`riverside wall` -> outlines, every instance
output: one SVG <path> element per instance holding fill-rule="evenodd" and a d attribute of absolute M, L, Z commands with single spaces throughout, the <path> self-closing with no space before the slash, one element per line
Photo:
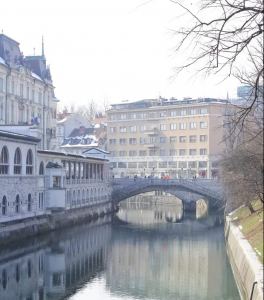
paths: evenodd
<path fill-rule="evenodd" d="M 253 284 L 256 282 L 253 293 L 252 300 L 263 300 L 263 266 L 256 255 L 251 246 L 242 233 L 238 227 L 232 224 L 232 219 L 227 216 L 225 226 L 225 238 L 227 251 L 236 282 L 243 300 L 249 300 L 251 296 Z"/>
<path fill-rule="evenodd" d="M 71 226 L 82 223 L 92 220 L 96 219 L 101 216 L 112 212 L 116 210 L 111 201 L 106 202 L 98 204 L 93 206 L 87 207 L 83 207 L 77 208 L 67 211 L 58 212 L 33 218 L 24 219 L 19 221 L 15 221 L 5 226 L 0 226 L 0 244 L 4 244 L 21 239 L 31 236 L 41 234 L 60 228 Z"/>

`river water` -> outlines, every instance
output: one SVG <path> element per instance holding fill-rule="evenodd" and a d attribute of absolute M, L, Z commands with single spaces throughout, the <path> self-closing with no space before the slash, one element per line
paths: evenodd
<path fill-rule="evenodd" d="M 223 235 L 223 217 L 220 213 L 203 216 L 198 213 L 183 213 L 181 206 L 162 204 L 158 205 L 123 202 L 117 215 L 109 215 L 87 224 L 61 230 L 8 245 L 0 248 L 0 300 L 57 300 L 61 299 L 80 300 L 124 300 L 145 299 L 152 300 L 161 299 L 196 300 L 200 299 L 221 300 L 239 300 L 240 298 L 226 253 Z"/>

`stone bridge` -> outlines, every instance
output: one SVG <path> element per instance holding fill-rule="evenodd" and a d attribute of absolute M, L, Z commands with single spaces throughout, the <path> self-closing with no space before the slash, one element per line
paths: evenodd
<path fill-rule="evenodd" d="M 168 179 L 144 178 L 140 178 L 134 179 L 126 178 L 124 179 L 114 179 L 110 182 L 113 188 L 112 197 L 114 203 L 116 204 L 123 200 L 136 195 L 152 191 L 165 191 L 177 197 L 183 201 L 183 205 L 190 205 L 191 203 L 195 205 L 198 200 L 202 198 L 208 200 L 209 207 L 213 207 L 217 209 L 222 207 L 225 196 L 221 188 L 221 184 L 215 179 L 198 179 L 194 180 L 190 179 Z"/>

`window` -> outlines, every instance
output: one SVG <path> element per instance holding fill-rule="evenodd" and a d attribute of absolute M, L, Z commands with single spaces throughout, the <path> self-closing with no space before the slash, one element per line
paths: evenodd
<path fill-rule="evenodd" d="M 168 167 L 173 168 L 177 168 L 177 161 L 169 161 L 168 163 Z"/>
<path fill-rule="evenodd" d="M 207 128 L 207 122 L 200 122 L 200 128 L 205 129 L 203 128 Z"/>
<path fill-rule="evenodd" d="M 166 137 L 160 137 L 160 143 L 166 143 Z"/>
<path fill-rule="evenodd" d="M 196 155 L 196 149 L 189 149 L 189 155 Z"/>
<path fill-rule="evenodd" d="M 3 120 L 3 105 L 4 104 L 0 103 L 0 119 Z"/>
<path fill-rule="evenodd" d="M 2 205 L 2 215 L 6 215 L 7 213 L 7 201 L 6 196 L 3 196 L 2 203 L 1 207 Z"/>
<path fill-rule="evenodd" d="M 142 132 L 147 130 L 147 126 L 145 125 L 140 125 L 139 130 L 140 128 L 141 133 Z"/>
<path fill-rule="evenodd" d="M 110 116 L 110 120 L 116 120 L 116 115 L 110 115 L 109 118 Z"/>
<path fill-rule="evenodd" d="M 190 115 L 196 115 L 196 109 L 191 109 L 190 111 Z"/>
<path fill-rule="evenodd" d="M 122 126 L 118 129 L 120 129 L 120 133 L 126 133 L 126 127 L 124 126 Z"/>
<path fill-rule="evenodd" d="M 17 214 L 20 213 L 20 199 L 19 195 L 16 195 L 15 207 L 15 211 Z"/>
<path fill-rule="evenodd" d="M 44 193 L 39 193 L 39 210 L 43 210 L 44 204 Z M 70 197 L 68 194 L 67 201 L 69 197 Z"/>
<path fill-rule="evenodd" d="M 166 124 L 160 124 L 160 130 L 165 131 L 166 129 Z"/>
<path fill-rule="evenodd" d="M 179 168 L 187 168 L 187 162 L 185 161 L 179 161 Z"/>
<path fill-rule="evenodd" d="M 197 123 L 195 122 L 190 122 L 189 125 L 190 125 L 190 129 L 196 129 L 197 127 Z"/>
<path fill-rule="evenodd" d="M 60 187 L 61 185 L 61 177 L 59 176 L 53 176 L 53 187 Z M 76 169 L 77 173 L 78 175 L 78 172 Z"/>
<path fill-rule="evenodd" d="M 161 117 L 166 117 L 167 114 L 166 111 L 161 111 L 159 115 Z"/>
<path fill-rule="evenodd" d="M 155 137 L 151 137 L 150 139 L 150 143 L 156 143 L 157 142 L 157 138 Z"/>
<path fill-rule="evenodd" d="M 119 151 L 119 156 L 122 157 L 126 156 L 126 151 Z"/>
<path fill-rule="evenodd" d="M 176 111 L 170 111 L 170 115 L 171 117 L 176 116 Z"/>
<path fill-rule="evenodd" d="M 207 135 L 200 135 L 200 142 L 206 142 L 207 140 Z"/>
<path fill-rule="evenodd" d="M 118 168 L 126 168 L 126 162 L 118 162 Z"/>
<path fill-rule="evenodd" d="M 136 138 L 129 138 L 129 144 L 132 145 L 136 145 Z"/>
<path fill-rule="evenodd" d="M 29 99 L 29 87 L 27 87 L 27 99 Z"/>
<path fill-rule="evenodd" d="M 207 149 L 200 149 L 200 155 L 207 155 Z"/>
<path fill-rule="evenodd" d="M 128 168 L 137 168 L 137 162 L 128 162 Z"/>
<path fill-rule="evenodd" d="M 146 113 L 140 113 L 139 116 L 140 119 L 146 118 Z"/>
<path fill-rule="evenodd" d="M 196 161 L 189 161 L 188 166 L 190 168 L 196 168 L 197 166 Z"/>
<path fill-rule="evenodd" d="M 32 91 L 32 99 L 34 102 L 35 98 L 35 94 L 33 89 Z"/>
<path fill-rule="evenodd" d="M 39 175 L 44 175 L 44 164 L 45 163 L 41 162 L 39 168 Z"/>
<path fill-rule="evenodd" d="M 129 150 L 129 156 L 133 156 L 131 157 L 136 156 L 137 156 L 137 151 L 135 150 Z"/>
<path fill-rule="evenodd" d="M 207 114 L 207 108 L 201 108 L 200 110 L 200 114 Z"/>
<path fill-rule="evenodd" d="M 180 149 L 179 151 L 179 155 L 182 156 L 186 155 L 186 149 Z"/>
<path fill-rule="evenodd" d="M 170 130 L 176 130 L 176 123 L 172 123 L 171 125 L 170 123 Z"/>
<path fill-rule="evenodd" d="M 150 118 L 156 118 L 157 115 L 156 112 L 150 112 L 149 115 Z"/>
<path fill-rule="evenodd" d="M 53 287 L 60 286 L 61 286 L 61 274 L 58 272 L 54 273 L 52 275 L 52 285 Z"/>
<path fill-rule="evenodd" d="M 179 123 L 179 129 L 182 130 L 186 129 L 187 127 L 187 123 Z"/>
<path fill-rule="evenodd" d="M 165 161 L 161 162 L 159 162 L 158 167 L 161 168 L 167 168 L 167 162 Z"/>
<path fill-rule="evenodd" d="M 42 94 L 43 93 L 39 92 L 38 99 L 39 104 L 42 104 Z"/>
<path fill-rule="evenodd" d="M 13 123 L 14 119 L 14 104 L 12 101 L 11 106 L 11 120 Z"/>
<path fill-rule="evenodd" d="M 146 142 L 146 138 L 140 138 L 139 140 L 139 144 L 145 144 Z"/>
<path fill-rule="evenodd" d="M 186 114 L 186 110 L 180 110 L 180 116 L 185 116 Z"/>
<path fill-rule="evenodd" d="M 156 156 L 156 150 L 150 150 L 149 152 L 149 156 Z"/>
<path fill-rule="evenodd" d="M 196 135 L 190 135 L 189 138 L 189 142 L 192 143 L 196 142 Z"/>
<path fill-rule="evenodd" d="M 229 128 L 230 128 L 230 126 L 231 122 L 226 120 L 223 120 L 223 128 L 226 128 L 224 129 Z"/>
<path fill-rule="evenodd" d="M 160 152 L 160 156 L 166 156 L 166 150 L 161 149 Z"/>
<path fill-rule="evenodd" d="M 21 153 L 20 148 L 16 148 L 14 159 L 14 174 L 21 174 Z"/>
<path fill-rule="evenodd" d="M 207 168 L 207 161 L 199 161 L 199 168 Z"/>
<path fill-rule="evenodd" d="M 27 153 L 26 162 L 26 174 L 33 174 L 33 155 L 31 150 L 29 149 Z"/>
<path fill-rule="evenodd" d="M 119 144 L 121 145 L 125 145 L 126 143 L 126 139 L 124 138 L 120 139 L 119 140 Z"/>
<path fill-rule="evenodd" d="M 129 115 L 129 119 L 136 119 L 137 115 L 136 117 L 136 113 L 132 113 L 130 114 Z"/>
<path fill-rule="evenodd" d="M 13 95 L 15 91 L 14 85 L 15 87 L 15 84 L 13 80 L 11 83 L 11 91 Z"/>
<path fill-rule="evenodd" d="M 109 127 L 109 132 L 111 133 L 115 133 L 116 131 L 116 127 Z"/>
<path fill-rule="evenodd" d="M 31 207 L 32 201 L 31 194 L 29 194 L 28 197 L 28 211 L 31 211 Z"/>
<path fill-rule="evenodd" d="M 182 143 L 186 143 L 186 139 L 187 141 L 186 136 L 180 136 L 179 138 L 179 142 Z"/>
<path fill-rule="evenodd" d="M 170 143 L 176 143 L 177 141 L 177 137 L 175 136 L 170 136 Z"/>
<path fill-rule="evenodd" d="M 8 151 L 6 146 L 5 145 L 2 149 L 1 153 L 0 162 L 0 174 L 8 174 Z"/>
<path fill-rule="evenodd" d="M 139 150 L 139 156 L 146 156 L 146 150 Z"/>
<path fill-rule="evenodd" d="M 112 145 L 116 145 L 116 139 L 109 139 L 109 144 Z"/>
<path fill-rule="evenodd" d="M 126 118 L 126 114 L 121 114 L 119 117 L 120 120 L 125 120 Z"/>
<path fill-rule="evenodd" d="M 20 84 L 20 96 L 23 96 L 23 84 Z"/>
<path fill-rule="evenodd" d="M 110 151 L 110 156 L 115 157 L 116 157 L 116 151 Z"/>
<path fill-rule="evenodd" d="M 129 126 L 129 131 L 132 132 L 136 132 L 136 126 Z"/>
<path fill-rule="evenodd" d="M 174 149 L 170 149 L 169 155 L 171 156 L 175 156 L 176 154 L 176 150 Z"/>

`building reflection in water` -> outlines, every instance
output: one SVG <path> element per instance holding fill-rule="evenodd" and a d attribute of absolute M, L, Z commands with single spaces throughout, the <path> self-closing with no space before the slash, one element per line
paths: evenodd
<path fill-rule="evenodd" d="M 64 298 L 73 293 L 78 288 L 105 270 L 108 248 L 111 237 L 111 216 L 105 216 L 105 217 L 86 225 L 54 232 L 41 237 L 31 238 L 25 240 L 22 245 L 20 241 L 19 247 L 13 244 L 7 247 L 0 248 L 0 300 L 43 300 Z"/>
<path fill-rule="evenodd" d="M 202 219 L 196 219 L 196 212 L 184 214 L 180 206 L 173 206 L 133 203 L 121 203 L 121 210 L 117 213 L 118 218 L 117 223 L 122 221 L 123 226 L 114 228 L 115 234 L 108 260 L 106 280 L 110 292 L 116 295 L 144 299 L 227 299 L 231 288 L 237 292 L 232 273 L 227 258 L 223 240 L 222 228 L 223 216 L 215 215 Z M 136 225 L 145 224 L 145 227 Z"/>

